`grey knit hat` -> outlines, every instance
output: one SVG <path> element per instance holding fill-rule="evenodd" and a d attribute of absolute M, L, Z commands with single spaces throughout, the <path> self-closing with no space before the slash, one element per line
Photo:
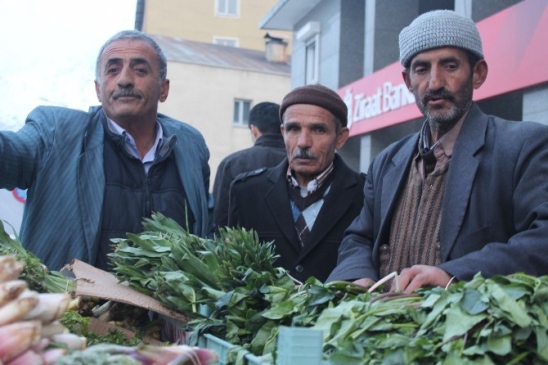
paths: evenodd
<path fill-rule="evenodd" d="M 411 60 L 418 53 L 431 49 L 441 47 L 458 47 L 469 51 L 483 60 L 482 43 L 481 38 L 475 23 L 469 18 L 460 15 L 450 10 L 435 10 L 423 14 L 418 17 L 408 26 L 403 29 L 399 35 L 400 62 L 404 67 L 408 67 Z"/>

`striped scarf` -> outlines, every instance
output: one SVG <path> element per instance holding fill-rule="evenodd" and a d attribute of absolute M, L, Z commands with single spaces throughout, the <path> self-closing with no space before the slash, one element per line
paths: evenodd
<path fill-rule="evenodd" d="M 326 170 L 315 179 L 309 183 L 306 191 L 300 187 L 289 171 L 288 179 L 290 196 L 290 202 L 295 223 L 295 227 L 301 243 L 303 247 L 310 242 L 311 231 L 323 204 L 323 198 L 328 192 L 334 176 L 333 171 L 333 163 Z"/>

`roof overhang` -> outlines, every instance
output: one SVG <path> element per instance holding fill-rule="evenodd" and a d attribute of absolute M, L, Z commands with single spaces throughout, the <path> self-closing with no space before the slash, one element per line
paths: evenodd
<path fill-rule="evenodd" d="M 259 23 L 259 29 L 265 29 L 280 30 L 293 31 L 293 27 L 297 23 L 317 5 L 323 0 L 279 0 L 278 2 Z"/>

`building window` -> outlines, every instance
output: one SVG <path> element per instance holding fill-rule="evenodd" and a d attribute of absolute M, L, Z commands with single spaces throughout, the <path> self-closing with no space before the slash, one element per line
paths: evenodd
<path fill-rule="evenodd" d="M 218 37 L 214 36 L 213 43 L 215 44 L 234 47 L 239 47 L 239 39 L 237 38 L 222 37 Z"/>
<path fill-rule="evenodd" d="M 319 82 L 319 45 L 320 23 L 315 21 L 310 21 L 300 28 L 295 35 L 297 41 L 304 42 L 305 48 L 305 84 L 313 84 Z"/>
<path fill-rule="evenodd" d="M 251 101 L 239 99 L 234 99 L 234 114 L 233 121 L 234 125 L 243 126 L 248 126 L 249 116 L 250 111 L 251 107 Z"/>
<path fill-rule="evenodd" d="M 319 65 L 319 36 L 315 35 L 306 42 L 305 51 L 305 84 L 311 84 L 318 83 L 319 79 L 319 75 L 318 71 Z"/>
<path fill-rule="evenodd" d="M 239 0 L 215 0 L 215 15 L 217 16 L 239 17 Z"/>

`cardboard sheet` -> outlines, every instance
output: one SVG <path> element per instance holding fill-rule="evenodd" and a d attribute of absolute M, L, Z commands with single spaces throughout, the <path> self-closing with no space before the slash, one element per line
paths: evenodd
<path fill-rule="evenodd" d="M 179 322 L 185 323 L 189 320 L 183 315 L 165 307 L 158 301 L 151 297 L 137 291 L 122 283 L 120 283 L 116 277 L 110 273 L 96 268 L 86 263 L 75 259 L 69 264 L 62 268 L 61 272 L 68 277 L 74 277 L 76 285 L 75 295 L 86 296 L 99 298 L 132 305 L 156 312 Z"/>

